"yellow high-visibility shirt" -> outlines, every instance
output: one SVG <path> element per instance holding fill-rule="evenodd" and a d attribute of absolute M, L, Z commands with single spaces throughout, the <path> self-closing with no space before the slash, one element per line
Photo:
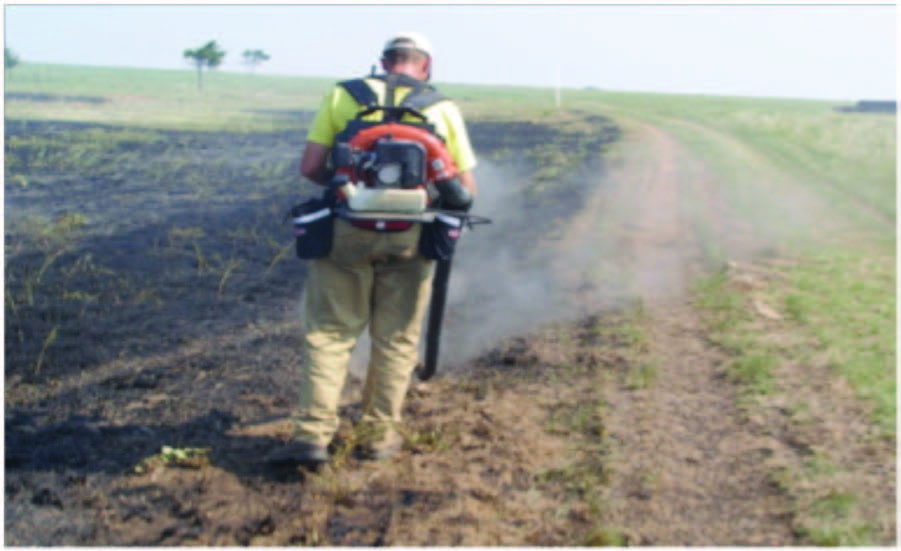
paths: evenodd
<path fill-rule="evenodd" d="M 460 172 L 471 171 L 476 165 L 476 161 L 462 115 L 456 105 L 451 100 L 443 100 L 421 111 L 428 121 L 433 124 L 437 133 L 444 138 L 450 155 Z M 335 86 L 323 99 L 307 135 L 307 140 L 329 147 L 334 145 L 336 137 L 358 113 L 364 109 L 342 86 Z M 382 80 L 367 78 L 366 82 L 377 95 L 380 105 L 384 105 L 385 91 L 385 84 Z M 399 85 L 395 92 L 395 105 L 399 105 L 412 88 Z M 367 116 L 362 120 L 375 121 L 381 120 L 382 112 L 378 111 Z M 413 122 L 420 120 L 409 115 L 405 115 L 402 120 Z"/>

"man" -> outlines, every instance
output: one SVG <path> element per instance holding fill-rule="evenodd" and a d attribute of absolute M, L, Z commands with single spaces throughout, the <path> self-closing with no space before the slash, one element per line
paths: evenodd
<path fill-rule="evenodd" d="M 400 449 L 403 441 L 397 430 L 403 402 L 418 355 L 418 344 L 424 315 L 428 307 L 435 261 L 423 258 L 417 249 L 422 225 L 413 223 L 407 230 L 386 232 L 360 228 L 341 218 L 335 220 L 333 249 L 328 257 L 310 260 L 303 307 L 306 360 L 301 371 L 301 393 L 293 443 L 269 456 L 270 463 L 315 465 L 329 461 L 327 447 L 339 425 L 337 409 L 352 350 L 357 339 L 368 323 L 372 342 L 370 361 L 363 391 L 359 450 L 368 459 L 385 459 Z M 380 63 L 388 75 L 407 75 L 388 79 L 366 78 L 365 85 L 377 95 L 379 105 L 397 105 L 414 89 L 406 84 L 429 81 L 432 67 L 432 49 L 427 39 L 417 32 L 395 34 L 385 45 Z M 337 136 L 364 108 L 345 87 L 338 85 L 325 96 L 310 129 L 300 167 L 302 175 L 319 184 L 328 185 L 327 159 Z M 459 173 L 459 183 L 474 196 L 477 187 L 472 172 L 476 162 L 461 114 L 453 103 L 445 99 L 420 110 L 443 138 Z M 367 116 L 367 120 L 382 120 L 383 111 Z M 393 91 L 393 101 L 385 96 Z"/>

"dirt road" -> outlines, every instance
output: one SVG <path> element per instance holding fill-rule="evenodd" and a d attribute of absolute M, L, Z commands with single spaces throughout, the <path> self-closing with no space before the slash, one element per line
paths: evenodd
<path fill-rule="evenodd" d="M 823 367 L 801 364 L 782 365 L 773 395 L 752 406 L 728 375 L 729 356 L 711 343 L 699 314 L 685 294 L 685 286 L 711 266 L 704 255 L 711 247 L 733 257 L 731 274 L 737 286 L 756 286 L 755 279 L 777 274 L 754 268 L 750 262 L 772 257 L 781 243 L 754 228 L 779 216 L 750 216 L 722 194 L 726 187 L 703 162 L 662 129 L 642 124 L 638 140 L 654 154 L 651 162 L 636 154 L 636 163 L 609 177 L 627 179 L 633 186 L 619 188 L 631 198 L 611 202 L 637 204 L 633 223 L 611 239 L 617 249 L 631 252 L 631 272 L 648 309 L 648 353 L 656 365 L 654 385 L 637 389 L 627 376 L 609 379 L 602 392 L 608 408 L 605 423 L 611 445 L 611 457 L 604 463 L 614 473 L 607 488 L 605 517 L 610 525 L 623 527 L 628 542 L 644 545 L 787 545 L 810 544 L 802 528 L 807 504 L 830 491 L 825 487 L 788 490 L 773 472 L 802 472 L 814 457 L 837 462 L 845 480 L 839 487 L 854 494 L 872 496 L 867 508 L 885 535 L 884 543 L 894 542 L 894 455 L 888 442 L 875 443 L 866 431 L 850 429 L 873 425 L 845 385 L 820 384 L 813 390 L 809 381 L 835 380 Z M 773 171 L 757 193 L 790 194 L 785 177 Z M 720 141 L 746 157 L 754 154 L 723 135 Z M 814 403 L 816 411 L 799 424 L 791 409 L 809 409 Z M 815 197 L 804 196 L 807 214 L 822 206 Z M 859 463 L 838 459 L 849 449 Z M 757 157 L 756 170 L 773 170 Z M 778 336 L 779 322 L 770 320 L 771 331 Z M 714 131 L 694 125 L 692 129 L 709 134 Z M 785 207 L 772 200 L 774 211 Z M 833 443 L 823 447 L 821 438 L 827 438 Z"/>
<path fill-rule="evenodd" d="M 623 241 L 618 245 L 631 253 L 637 288 L 649 309 L 649 353 L 657 362 L 655 382 L 648 388 L 633 389 L 612 379 L 603 389 L 608 409 L 606 424 L 613 452 L 607 464 L 615 473 L 608 488 L 608 512 L 610 525 L 624 526 L 630 542 L 645 545 L 789 545 L 794 543 L 788 499 L 768 480 L 765 459 L 778 444 L 748 424 L 736 405 L 737 391 L 725 376 L 726 355 L 709 344 L 699 316 L 685 296 L 686 286 L 704 270 L 704 247 L 694 226 L 702 222 L 714 227 L 722 245 L 738 236 L 729 234 L 724 221 L 737 219 L 717 201 L 719 192 L 713 182 L 697 170 L 698 162 L 667 133 L 643 124 L 640 139 L 644 147 L 653 152 L 653 158 L 612 177 L 627 178 L 632 185 L 624 189 L 637 200 L 633 229 L 614 239 Z M 702 219 L 686 210 L 687 204 L 704 196 L 709 200 Z"/>

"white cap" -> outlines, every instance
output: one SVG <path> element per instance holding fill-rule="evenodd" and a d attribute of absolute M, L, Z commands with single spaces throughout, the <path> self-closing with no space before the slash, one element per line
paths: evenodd
<path fill-rule="evenodd" d="M 404 49 L 413 49 L 421 52 L 432 58 L 433 52 L 431 44 L 427 38 L 420 33 L 414 32 L 400 32 L 393 35 L 386 43 L 383 49 L 383 54 L 391 50 Z"/>

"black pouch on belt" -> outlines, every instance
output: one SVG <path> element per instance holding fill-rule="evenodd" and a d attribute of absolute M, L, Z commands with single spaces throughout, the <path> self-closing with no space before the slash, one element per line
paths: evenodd
<path fill-rule="evenodd" d="M 452 257 L 463 227 L 463 220 L 455 216 L 444 214 L 436 214 L 432 222 L 423 223 L 419 246 L 420 253 L 426 258 L 436 260 L 447 260 Z"/>
<path fill-rule="evenodd" d="M 293 222 L 297 256 L 302 259 L 313 259 L 327 256 L 332 248 L 334 228 L 334 214 L 331 201 L 326 198 L 314 198 L 296 205 L 291 209 L 290 214 Z"/>

